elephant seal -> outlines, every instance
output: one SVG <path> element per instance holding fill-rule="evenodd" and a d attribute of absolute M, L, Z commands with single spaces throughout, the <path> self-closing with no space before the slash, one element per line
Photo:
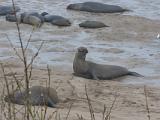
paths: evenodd
<path fill-rule="evenodd" d="M 36 12 L 28 13 L 29 12 L 25 12 L 21 14 L 19 14 L 17 15 L 17 19 L 18 23 L 21 23 L 33 25 L 37 27 L 39 27 L 43 24 L 44 20 L 44 17 L 40 14 Z M 6 15 L 6 20 L 10 22 L 16 22 L 16 18 L 15 15 L 11 15 L 10 14 Z"/>
<path fill-rule="evenodd" d="M 38 27 L 42 27 L 40 26 L 44 23 L 41 21 L 42 20 L 38 18 L 38 17 L 30 15 L 25 15 L 27 16 L 24 16 L 23 20 L 22 18 L 22 23 L 28 24 Z"/>
<path fill-rule="evenodd" d="M 97 2 L 85 2 L 83 3 L 77 3 L 68 5 L 67 8 L 68 9 L 80 11 L 92 12 L 97 13 L 114 13 L 121 12 L 130 11 L 119 6 L 114 5 L 110 5 Z"/>
<path fill-rule="evenodd" d="M 71 22 L 67 19 L 61 16 L 55 15 L 48 15 L 48 14 L 44 16 L 44 20 L 45 22 L 49 22 L 54 25 L 61 26 L 70 26 L 71 24 Z"/>
<path fill-rule="evenodd" d="M 40 86 L 34 86 L 29 89 L 29 104 L 34 106 L 35 105 L 45 105 L 49 107 L 55 107 L 56 103 L 58 103 L 59 99 L 58 100 L 57 92 L 52 88 L 48 88 Z M 7 102 L 10 102 L 21 105 L 25 105 L 26 104 L 27 94 L 25 90 L 23 91 L 17 90 L 19 91 L 13 91 L 15 92 L 8 94 L 10 95 L 5 96 L 4 100 Z"/>
<path fill-rule="evenodd" d="M 40 19 L 43 24 L 44 20 L 44 16 L 42 15 L 46 14 L 44 12 L 40 14 L 36 12 L 25 12 L 21 14 L 21 16 L 22 20 L 23 20 L 25 16 L 34 16 Z"/>
<path fill-rule="evenodd" d="M 13 14 L 14 12 L 13 6 L 1 6 L 0 4 L 0 16 L 4 16 L 8 14 Z M 21 11 L 19 10 L 21 9 L 17 6 L 15 6 L 15 12 Z"/>
<path fill-rule="evenodd" d="M 97 28 L 108 27 L 110 27 L 101 22 L 97 21 L 86 21 L 79 24 L 80 27 L 89 28 Z"/>
<path fill-rule="evenodd" d="M 111 79 L 127 75 L 131 75 L 139 77 L 143 75 L 141 75 L 135 72 L 132 72 L 123 67 L 114 65 L 106 65 L 94 63 L 90 61 L 86 61 L 85 59 L 88 52 L 87 48 L 83 47 L 79 47 L 74 59 L 73 66 L 74 73 L 72 73 L 76 76 L 82 77 L 90 79 L 100 80 Z"/>
<path fill-rule="evenodd" d="M 42 12 L 41 15 L 44 16 L 48 14 L 47 12 Z"/>
<path fill-rule="evenodd" d="M 8 14 L 7 16 L 6 14 L 6 21 L 12 22 L 16 22 L 16 18 L 15 15 Z M 20 23 L 21 23 L 21 15 L 17 15 L 17 22 Z"/>
<path fill-rule="evenodd" d="M 59 26 L 70 26 L 71 24 L 71 22 L 69 20 L 65 19 L 60 19 L 58 20 L 52 20 L 51 24 Z"/>

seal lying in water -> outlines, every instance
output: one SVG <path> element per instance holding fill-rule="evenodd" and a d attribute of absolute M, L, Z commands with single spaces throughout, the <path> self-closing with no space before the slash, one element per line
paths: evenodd
<path fill-rule="evenodd" d="M 88 52 L 87 48 L 83 47 L 79 47 L 74 59 L 73 66 L 74 73 L 72 73 L 76 76 L 84 77 L 85 78 L 98 80 L 100 79 L 104 80 L 105 79 L 111 79 L 127 75 L 131 75 L 139 77 L 143 75 L 141 75 L 135 72 L 132 72 L 123 67 L 114 65 L 106 65 L 98 64 L 88 61 L 85 60 L 86 56 L 86 55 Z"/>
<path fill-rule="evenodd" d="M 83 3 L 77 3 L 68 5 L 67 9 L 70 9 L 80 11 L 92 12 L 99 13 L 111 13 L 124 12 L 129 10 L 123 8 L 119 6 L 114 5 L 110 5 L 97 2 L 85 2 Z"/>
<path fill-rule="evenodd" d="M 42 20 L 37 17 L 32 15 L 27 15 L 23 18 L 22 23 L 23 23 L 31 25 L 38 27 L 42 27 L 40 26 L 44 23 L 41 21 Z"/>
<path fill-rule="evenodd" d="M 21 14 L 21 22 L 27 24 L 33 25 L 39 27 L 44 23 L 44 17 L 40 14 L 36 12 L 33 12 L 29 13 L 25 12 Z"/>
<path fill-rule="evenodd" d="M 97 21 L 86 21 L 81 23 L 80 22 L 79 26 L 85 28 L 97 28 L 108 27 L 110 27 L 101 22 Z"/>
<path fill-rule="evenodd" d="M 18 23 L 22 23 L 37 26 L 35 27 L 39 27 L 43 24 L 44 20 L 44 17 L 40 14 L 36 12 L 30 12 L 32 13 L 27 12 L 23 12 L 25 13 L 19 14 L 17 15 L 17 19 Z M 6 20 L 10 22 L 16 22 L 16 18 L 15 15 L 8 14 L 7 16 L 6 14 Z"/>
<path fill-rule="evenodd" d="M 7 16 L 6 14 L 6 21 L 12 22 L 16 22 L 16 19 L 18 23 L 21 23 L 21 15 L 17 15 L 17 20 L 15 16 L 15 15 L 8 14 Z"/>
<path fill-rule="evenodd" d="M 14 12 L 13 6 L 1 6 L 0 4 L 0 14 L 1 16 L 9 14 L 13 14 Z M 19 10 L 21 9 L 17 6 L 15 6 L 15 12 L 21 11 Z"/>
<path fill-rule="evenodd" d="M 68 19 L 61 16 L 56 15 L 52 15 L 46 14 L 48 15 L 44 15 L 44 18 L 45 22 L 49 22 L 54 25 L 61 26 L 70 26 L 71 24 L 71 23 Z"/>
<path fill-rule="evenodd" d="M 22 20 L 23 20 L 25 16 L 34 16 L 40 19 L 42 23 L 43 21 L 44 23 L 44 16 L 42 15 L 46 12 L 44 12 L 40 14 L 37 12 L 25 12 L 21 14 Z"/>
<path fill-rule="evenodd" d="M 34 86 L 30 88 L 29 91 L 29 101 L 30 105 L 47 105 L 49 107 L 55 107 L 56 103 L 58 103 L 59 100 L 58 99 L 57 92 L 52 88 L 48 88 L 40 86 Z M 25 105 L 26 103 L 26 98 L 27 94 L 25 90 L 21 92 L 22 91 L 17 90 L 19 91 L 16 91 L 12 93 L 10 93 L 7 97 L 6 95 L 4 99 L 6 102 L 10 102 L 21 105 Z"/>

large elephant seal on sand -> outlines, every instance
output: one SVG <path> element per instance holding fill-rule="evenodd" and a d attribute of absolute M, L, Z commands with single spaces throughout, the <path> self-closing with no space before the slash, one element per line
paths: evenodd
<path fill-rule="evenodd" d="M 80 11 L 92 12 L 97 13 L 111 13 L 124 12 L 129 10 L 123 8 L 119 6 L 114 5 L 110 5 L 97 2 L 85 2 L 83 3 L 77 3 L 68 5 L 67 9 L 70 9 Z"/>
<path fill-rule="evenodd" d="M 29 99 L 28 97 L 30 105 L 46 105 L 50 107 L 55 107 L 55 104 L 58 103 L 59 100 L 58 99 L 57 92 L 52 88 L 48 88 L 40 86 L 34 86 L 30 88 L 29 91 Z M 23 91 L 17 90 L 19 91 L 16 91 L 12 93 L 7 96 L 6 95 L 4 99 L 6 102 L 10 102 L 21 105 L 25 105 L 26 104 L 27 94 L 25 90 Z"/>
<path fill-rule="evenodd" d="M 85 60 L 86 56 L 86 55 L 88 52 L 87 48 L 83 47 L 79 47 L 74 59 L 73 65 L 74 75 L 86 78 L 99 80 L 100 79 L 111 79 L 127 75 L 131 75 L 140 77 L 141 75 L 135 72 L 128 71 L 126 68 L 120 66 L 110 65 L 106 65 L 98 64 L 88 61 Z"/>

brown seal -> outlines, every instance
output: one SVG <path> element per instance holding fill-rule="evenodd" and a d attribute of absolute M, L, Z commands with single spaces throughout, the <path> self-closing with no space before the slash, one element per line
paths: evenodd
<path fill-rule="evenodd" d="M 135 72 L 132 72 L 128 70 L 124 67 L 113 65 L 106 65 L 94 63 L 90 61 L 86 61 L 85 59 L 88 52 L 87 48 L 83 47 L 79 47 L 74 59 L 73 66 L 74 73 L 72 73 L 76 76 L 78 76 L 86 78 L 99 80 L 100 79 L 104 80 L 105 79 L 111 79 L 127 75 L 137 76 L 138 77 L 143 76 Z"/>
<path fill-rule="evenodd" d="M 45 105 L 49 107 L 55 107 L 56 103 L 58 103 L 59 99 L 58 98 L 57 93 L 53 88 L 47 87 L 38 86 L 34 86 L 29 89 L 29 104 L 32 105 Z M 4 100 L 7 102 L 10 102 L 21 105 L 25 105 L 27 101 L 26 102 L 27 97 L 27 93 L 24 89 L 24 91 L 16 90 L 18 91 L 13 91 L 15 92 L 8 94 L 10 95 L 5 96 Z"/>

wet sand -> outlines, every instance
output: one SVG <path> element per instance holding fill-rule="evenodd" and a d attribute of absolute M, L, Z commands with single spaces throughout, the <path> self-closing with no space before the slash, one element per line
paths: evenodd
<path fill-rule="evenodd" d="M 82 115 L 85 119 L 89 120 L 90 116 L 85 94 L 84 86 L 86 85 L 95 113 L 96 120 L 102 119 L 102 115 L 104 104 L 109 109 L 114 99 L 116 93 L 118 96 L 114 107 L 111 114 L 111 119 L 118 120 L 133 120 L 138 119 L 143 120 L 147 120 L 147 113 L 145 104 L 144 85 L 147 86 L 149 108 L 150 108 L 151 119 L 159 119 L 160 106 L 159 84 L 160 86 L 160 60 L 159 62 L 160 54 L 160 48 L 159 50 L 160 41 L 156 39 L 157 34 L 160 33 L 160 21 L 152 20 L 140 17 L 116 14 L 94 14 L 78 12 L 70 12 L 72 18 L 70 18 L 73 23 L 71 27 L 56 27 L 46 23 L 39 29 L 35 31 L 32 37 L 31 43 L 29 46 L 28 55 L 32 56 L 36 51 L 43 40 L 46 41 L 39 55 L 34 63 L 34 67 L 32 76 L 31 85 L 45 85 L 47 79 L 48 79 L 46 67 L 48 63 L 52 69 L 51 80 L 51 87 L 57 88 L 57 91 L 60 99 L 65 100 L 60 106 L 59 112 L 62 118 L 66 116 L 70 103 L 74 103 L 72 107 L 69 119 L 73 120 L 78 119 L 76 114 Z M 133 71 L 135 71 L 145 76 L 142 78 L 127 76 L 112 80 L 99 81 L 86 79 L 72 76 L 72 64 L 76 48 L 83 45 L 89 49 L 87 59 L 98 63 L 119 65 L 124 66 Z M 2 63 L 6 64 L 5 66 L 8 74 L 10 66 L 20 77 L 23 73 L 23 67 L 20 60 L 16 57 L 5 36 L 6 32 L 16 48 L 19 48 L 19 44 L 15 24 L 7 22 L 2 19 L 0 21 L 0 32 L 1 36 L 0 41 L 0 59 Z M 103 22 L 111 27 L 97 29 L 87 29 L 79 28 L 77 24 L 85 20 L 98 20 Z M 32 29 L 32 27 L 28 25 L 20 25 L 24 44 L 26 44 L 30 33 Z M 48 113 L 52 112 L 56 109 L 49 108 Z M 2 86 L 4 82 L 2 78 L 2 81 L 0 85 Z"/>

